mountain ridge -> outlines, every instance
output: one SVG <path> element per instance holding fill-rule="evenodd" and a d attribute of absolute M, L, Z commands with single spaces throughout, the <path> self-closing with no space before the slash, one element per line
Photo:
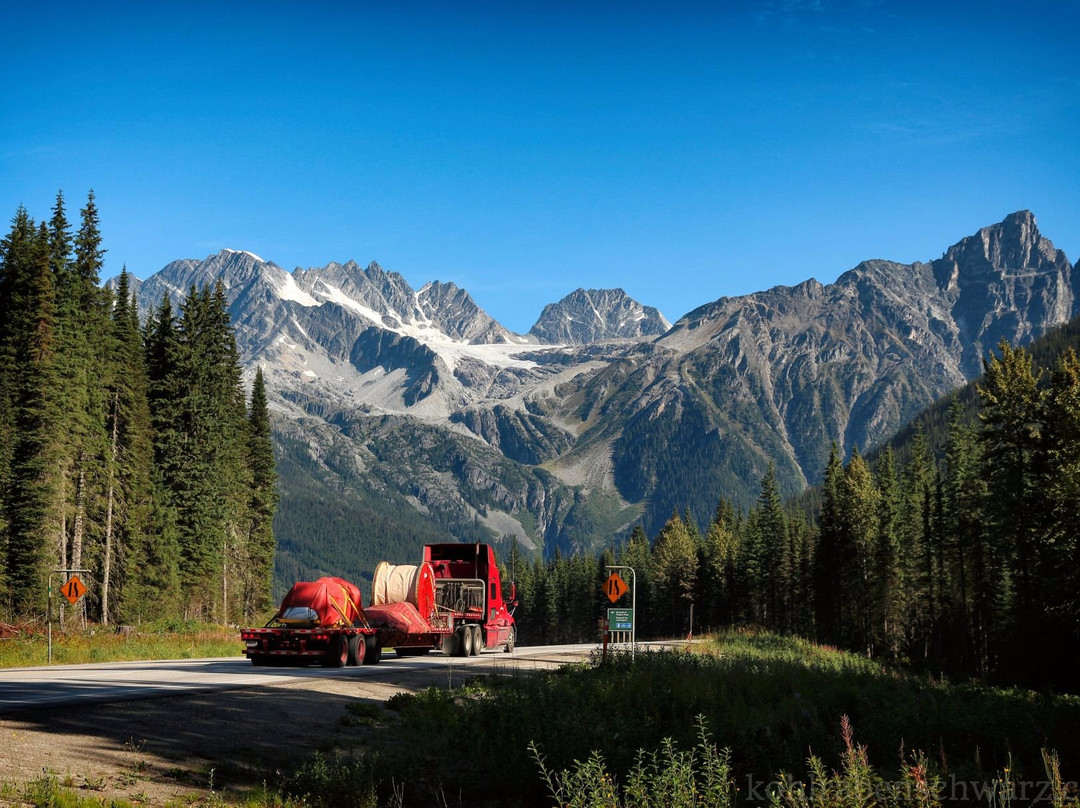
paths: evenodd
<path fill-rule="evenodd" d="M 354 473 L 376 476 L 437 529 L 462 538 L 480 523 L 495 542 L 515 535 L 522 544 L 568 552 L 596 546 L 640 519 L 652 531 L 677 509 L 705 522 L 721 496 L 748 506 L 770 462 L 785 493 L 794 493 L 819 477 L 832 441 L 845 450 L 878 444 L 927 404 L 978 373 L 983 355 L 1003 337 L 1019 345 L 1072 317 L 1080 298 L 1077 268 L 1041 234 L 1030 211 L 1018 211 L 947 248 L 937 260 L 907 264 L 880 259 L 865 260 L 825 285 L 815 280 L 707 302 L 669 324 L 658 311 L 634 301 L 621 290 L 577 290 L 545 308 L 529 335 L 514 334 L 500 325 L 456 285 L 434 281 L 418 289 L 374 262 L 363 268 L 353 262 L 290 272 L 243 251 L 221 252 L 202 261 L 176 261 L 138 285 L 144 317 L 164 293 L 182 298 L 185 283 L 223 281 L 247 373 L 262 365 L 281 441 L 315 446 L 313 459 L 324 466 L 332 453 L 363 458 Z"/>

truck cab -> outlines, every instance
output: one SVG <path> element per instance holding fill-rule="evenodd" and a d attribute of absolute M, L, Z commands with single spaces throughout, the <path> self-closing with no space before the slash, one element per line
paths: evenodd
<path fill-rule="evenodd" d="M 504 647 L 508 651 L 512 651 L 516 640 L 516 628 L 511 609 L 516 605 L 514 583 L 509 584 L 509 592 L 504 592 L 493 548 L 485 544 L 440 543 L 424 545 L 424 561 L 430 564 L 434 575 L 437 606 L 453 613 L 457 624 L 473 625 L 479 628 L 482 646 L 486 648 Z"/>

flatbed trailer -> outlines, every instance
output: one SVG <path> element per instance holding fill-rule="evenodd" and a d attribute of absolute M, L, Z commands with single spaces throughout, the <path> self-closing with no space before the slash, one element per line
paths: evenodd
<path fill-rule="evenodd" d="M 321 663 L 324 667 L 341 667 L 345 665 L 376 664 L 380 655 L 374 646 L 376 640 L 374 630 L 366 627 L 320 627 L 304 628 L 292 626 L 268 626 L 261 628 L 250 628 L 241 630 L 241 638 L 245 643 L 245 654 L 255 666 L 272 665 Z"/>
<path fill-rule="evenodd" d="M 280 609 L 265 627 L 241 629 L 245 655 L 256 665 L 321 664 L 327 667 L 380 663 L 384 649 L 394 648 L 398 656 L 421 655 L 437 649 L 446 655 L 473 656 L 486 648 L 503 647 L 508 653 L 514 649 L 517 629 L 503 596 L 493 550 L 486 545 L 437 544 L 424 546 L 424 562 L 416 567 L 379 564 L 373 577 L 371 606 L 361 609 L 359 588 L 339 578 L 325 578 L 315 582 L 298 582 L 284 599 Z M 510 583 L 510 606 L 514 600 L 514 588 Z"/>

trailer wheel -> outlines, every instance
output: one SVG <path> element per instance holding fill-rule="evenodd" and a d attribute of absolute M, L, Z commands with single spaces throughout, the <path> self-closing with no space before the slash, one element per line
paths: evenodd
<path fill-rule="evenodd" d="M 511 626 L 510 632 L 504 649 L 505 653 L 512 653 L 516 643 L 516 626 Z"/>
<path fill-rule="evenodd" d="M 348 660 L 349 652 L 347 638 L 342 635 L 337 635 L 332 642 L 330 650 L 323 660 L 323 667 L 330 667 L 339 668 L 345 666 Z"/>
<path fill-rule="evenodd" d="M 459 636 L 455 633 L 442 636 L 440 645 L 441 651 L 444 656 L 453 656 L 458 654 L 459 648 Z"/>
<path fill-rule="evenodd" d="M 264 666 L 268 665 L 268 656 L 261 654 L 257 654 L 250 657 L 253 666 Z"/>
<path fill-rule="evenodd" d="M 483 628 L 478 625 L 472 626 L 473 636 L 473 642 L 472 655 L 476 656 L 480 655 L 486 645 L 484 635 Z"/>
<path fill-rule="evenodd" d="M 376 636 L 370 636 L 365 639 L 366 650 L 364 658 L 364 664 L 371 665 L 380 664 L 383 649 L 381 644 Z"/>
<path fill-rule="evenodd" d="M 366 648 L 366 643 L 363 636 L 358 633 L 349 637 L 348 642 L 348 664 L 351 666 L 357 666 L 364 663 Z"/>
<path fill-rule="evenodd" d="M 466 625 L 459 628 L 460 635 L 459 646 L 459 652 L 461 656 L 468 657 L 474 655 L 474 635 L 471 626 Z"/>

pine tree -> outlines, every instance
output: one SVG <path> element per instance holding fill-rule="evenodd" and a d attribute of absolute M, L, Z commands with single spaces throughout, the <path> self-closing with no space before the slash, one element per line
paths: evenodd
<path fill-rule="evenodd" d="M 568 566 L 567 599 L 567 615 L 568 641 L 581 642 L 594 639 L 596 635 L 596 628 L 599 617 L 601 590 L 598 585 L 600 578 L 598 570 L 599 559 L 596 555 L 580 553 L 570 557 Z"/>
<path fill-rule="evenodd" d="M 0 319 L 0 591 L 9 608 L 11 591 L 8 586 L 8 562 L 10 534 L 10 515 L 12 506 L 14 450 L 17 437 L 16 412 L 23 377 L 19 370 L 18 354 L 22 342 L 32 323 L 30 291 L 35 225 L 25 209 L 20 206 L 13 219 L 10 233 L 0 243 L 0 311 L 5 313 Z"/>
<path fill-rule="evenodd" d="M 149 546 L 155 539 L 152 518 L 153 453 L 145 361 L 136 305 L 130 294 L 129 276 L 124 266 L 118 282 L 116 300 L 111 319 L 111 367 L 108 389 L 110 443 L 107 458 L 107 481 L 101 592 L 102 622 L 107 624 L 114 614 L 135 621 L 143 610 L 142 599 L 169 603 L 176 594 L 157 591 L 147 584 L 153 566 Z M 110 596 L 113 589 L 121 594 L 117 599 Z"/>
<path fill-rule="evenodd" d="M 843 467 L 840 460 L 838 448 L 834 442 L 825 471 L 822 487 L 822 508 L 818 528 L 817 547 L 814 555 L 815 583 L 815 596 L 818 638 L 821 642 L 836 644 L 842 640 L 842 609 L 844 601 L 848 594 L 845 590 L 846 579 L 838 574 L 846 562 L 845 553 L 841 497 L 841 484 L 843 477 Z"/>
<path fill-rule="evenodd" d="M 1040 486 L 1045 504 L 1045 513 L 1036 573 L 1041 595 L 1041 635 L 1035 639 L 1042 642 L 1039 654 L 1045 670 L 1044 681 L 1069 687 L 1075 680 L 1075 672 L 1080 664 L 1080 603 L 1080 542 L 1077 538 L 1076 527 L 1080 522 L 1080 360 L 1070 347 L 1059 359 L 1051 378 L 1044 404 L 1043 431 L 1041 438 Z"/>
<path fill-rule="evenodd" d="M 58 530 L 61 540 L 61 564 L 73 568 L 100 567 L 105 548 L 93 544 L 94 539 L 102 539 L 106 509 L 105 498 L 109 438 L 105 387 L 108 381 L 108 369 L 98 354 L 111 340 L 108 316 L 111 299 L 99 286 L 104 253 L 94 195 L 91 189 L 86 205 L 80 212 L 80 227 L 73 240 L 74 255 L 68 261 L 60 246 L 53 246 L 54 274 L 57 280 L 57 329 L 59 385 L 62 391 L 59 427 L 66 450 L 62 456 L 58 510 L 62 513 Z M 58 197 L 52 240 L 55 245 L 66 245 L 68 237 L 63 231 L 62 197 Z M 100 576 L 90 583 L 92 591 L 88 598 L 100 604 Z"/>
<path fill-rule="evenodd" d="M 844 581 L 845 601 L 842 605 L 842 620 L 846 628 L 847 645 L 854 649 L 872 652 L 873 622 L 873 558 L 878 530 L 878 493 L 867 465 L 856 447 L 847 466 L 841 483 L 842 545 L 847 550 L 845 562 L 841 565 L 840 578 Z"/>
<path fill-rule="evenodd" d="M 886 447 L 879 457 L 875 467 L 874 481 L 877 489 L 878 511 L 877 535 L 873 561 L 874 571 L 872 582 L 873 633 L 872 640 L 875 652 L 894 659 L 901 655 L 905 633 L 905 579 L 901 553 L 899 529 L 901 501 L 901 493 L 896 471 L 895 458 L 891 447 Z"/>
<path fill-rule="evenodd" d="M 143 341 L 147 379 L 147 402 L 150 415 L 153 459 L 152 474 L 152 539 L 145 548 L 146 566 L 143 570 L 139 591 L 156 590 L 158 597 L 135 600 L 140 610 L 137 617 L 169 616 L 180 613 L 179 604 L 183 602 L 180 512 L 184 504 L 181 482 L 184 465 L 186 437 L 183 421 L 184 399 L 187 393 L 181 369 L 185 364 L 185 347 L 180 340 L 178 326 L 170 298 L 165 294 L 145 324 Z"/>
<path fill-rule="evenodd" d="M 19 215 L 11 236 L 4 246 L 6 282 L 11 282 L 9 300 L 17 304 L 9 311 L 15 363 L 20 373 L 14 396 L 14 441 L 8 511 L 9 524 L 7 569 L 11 603 L 18 614 L 43 613 L 49 574 L 56 561 L 56 507 L 58 447 L 55 426 L 57 420 L 53 280 L 49 266 L 48 232 L 44 225 L 35 235 L 31 219 Z"/>
<path fill-rule="evenodd" d="M 815 629 L 814 598 L 814 536 L 811 528 L 803 514 L 797 512 L 790 515 L 788 521 L 789 555 L 792 560 L 792 582 L 789 600 L 789 630 L 799 636 L 814 637 Z"/>
<path fill-rule="evenodd" d="M 994 356 L 984 363 L 983 381 L 978 387 L 981 403 L 979 417 L 982 423 L 981 435 L 985 451 L 985 467 L 989 493 L 988 510 L 991 545 L 1004 560 L 1012 583 L 1011 611 L 1016 631 L 1016 641 L 1026 646 L 1039 627 L 1041 593 L 1037 573 L 1042 563 L 1042 551 L 1040 515 L 1045 513 L 1038 486 L 1038 454 L 1044 393 L 1039 386 L 1040 373 L 1035 372 L 1030 355 L 1021 348 L 1014 349 L 1004 340 L 999 345 L 1000 357 Z"/>
<path fill-rule="evenodd" d="M 762 621 L 765 626 L 776 631 L 787 631 L 790 627 L 788 616 L 789 608 L 788 600 L 793 582 L 794 567 L 790 552 L 787 528 L 787 520 L 784 514 L 778 485 L 773 464 L 770 463 L 766 475 L 761 481 L 761 491 L 757 502 L 756 517 L 756 527 L 760 538 L 758 542 L 761 554 L 759 565 L 761 571 L 760 580 L 764 610 Z"/>
<path fill-rule="evenodd" d="M 952 593 L 952 631 L 954 638 L 948 645 L 952 650 L 953 664 L 961 670 L 985 675 L 989 672 L 991 631 L 998 621 L 997 595 L 1001 588 L 1000 573 L 987 545 L 985 527 L 986 484 L 983 475 L 983 460 L 976 429 L 967 421 L 964 406 L 957 400 L 950 405 L 948 437 L 945 454 L 945 472 L 946 526 L 942 542 L 949 545 L 948 579 Z"/>
<path fill-rule="evenodd" d="M 653 601 L 652 553 L 649 539 L 642 526 L 639 522 L 632 529 L 629 537 L 619 556 L 618 564 L 632 568 L 634 572 L 631 580 L 623 579 L 637 590 L 631 593 L 633 601 L 642 613 L 635 616 L 638 636 L 653 635 L 661 621 L 649 612 L 649 606 Z"/>
<path fill-rule="evenodd" d="M 697 549 L 690 532 L 678 513 L 674 513 L 657 536 L 652 553 L 652 572 L 655 583 L 654 595 L 655 611 L 658 616 L 663 615 L 666 631 L 671 637 L 682 633 L 692 604 L 697 572 Z"/>
<path fill-rule="evenodd" d="M 722 500 L 718 505 L 704 537 L 699 553 L 698 568 L 698 592 L 694 599 L 700 609 L 699 623 L 707 629 L 731 624 L 733 620 L 733 581 L 735 560 L 737 553 L 736 537 L 733 529 L 734 509 L 730 504 Z"/>
<path fill-rule="evenodd" d="M 254 379 L 248 415 L 248 460 L 251 471 L 251 492 L 248 511 L 247 560 L 244 566 L 244 617 L 249 619 L 271 607 L 271 589 L 275 544 L 273 528 L 273 519 L 278 500 L 277 482 L 264 378 L 260 366 Z"/>
<path fill-rule="evenodd" d="M 242 545 L 247 533 L 246 518 L 251 475 L 245 464 L 247 419 L 235 338 L 228 323 L 223 287 L 219 283 L 215 291 L 192 289 L 184 303 L 172 353 L 175 359 L 164 375 L 161 390 L 176 390 L 177 396 L 166 411 L 172 416 L 171 434 L 161 435 L 157 455 L 169 464 L 163 477 L 171 492 L 170 501 L 176 512 L 181 551 L 181 585 L 190 615 L 227 620 L 239 615 L 242 606 L 241 565 L 248 549 Z M 183 451 L 171 458 L 169 443 L 178 442 Z M 168 333 L 162 332 L 163 347 L 168 351 Z"/>
<path fill-rule="evenodd" d="M 759 511 L 753 507 L 747 514 L 745 520 L 741 523 L 737 541 L 738 553 L 735 563 L 735 582 L 736 600 L 739 605 L 738 618 L 741 622 L 757 625 L 764 625 L 768 611 L 765 580 L 767 573 L 763 534 L 759 524 Z"/>
<path fill-rule="evenodd" d="M 555 568 L 559 560 L 556 556 L 548 565 L 538 558 L 534 563 L 533 575 L 534 591 L 532 615 L 541 644 L 553 644 L 557 641 L 559 609 Z"/>
<path fill-rule="evenodd" d="M 904 472 L 901 505 L 900 536 L 902 577 L 908 583 L 906 601 L 909 611 L 904 622 L 909 627 L 907 644 L 911 658 L 924 663 L 929 662 L 937 623 L 939 585 L 934 576 L 933 487 L 935 472 L 925 433 L 921 429 L 915 435 Z"/>

